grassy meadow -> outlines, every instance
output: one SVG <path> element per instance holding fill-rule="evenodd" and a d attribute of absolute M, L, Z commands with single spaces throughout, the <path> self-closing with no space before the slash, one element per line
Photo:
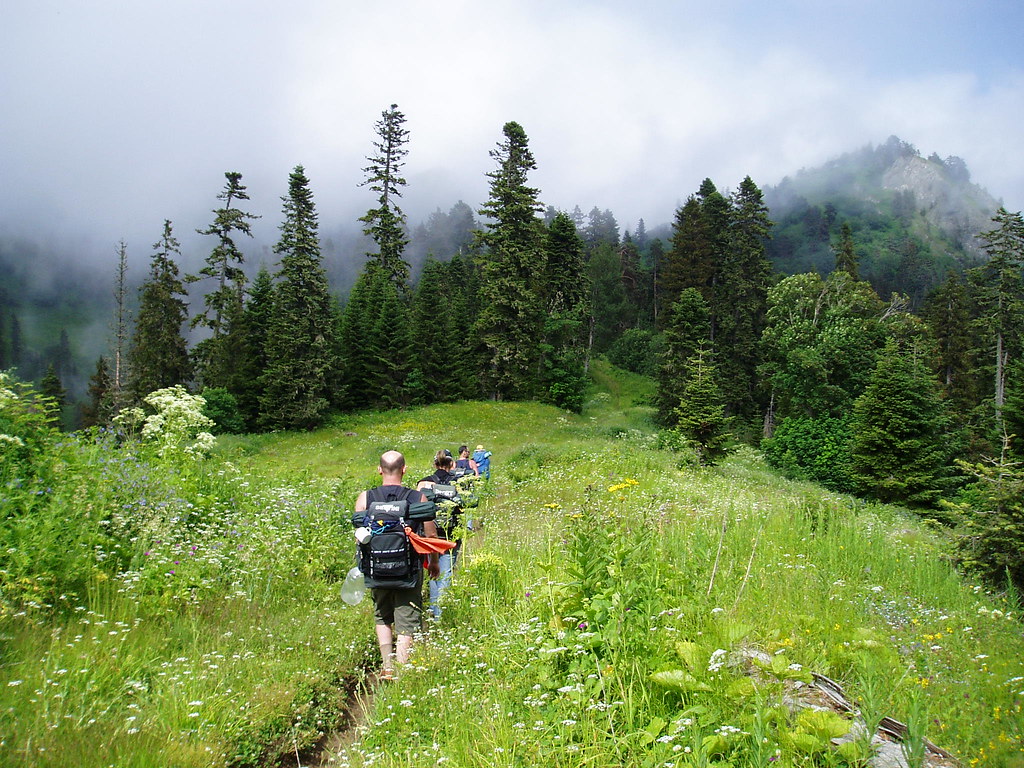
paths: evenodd
<path fill-rule="evenodd" d="M 909 726 L 908 764 L 919 759 L 925 736 L 969 765 L 1024 766 L 1024 634 L 1017 604 L 958 576 L 944 555 L 943 534 L 899 509 L 872 505 L 778 477 L 748 448 L 709 471 L 680 468 L 679 455 L 660 449 L 642 402 L 651 384 L 598 363 L 592 397 L 580 417 L 533 403 L 466 403 L 342 417 L 319 432 L 221 438 L 212 458 L 166 463 L 98 437 L 65 437 L 32 482 L 4 485 L 0 621 L 0 765 L 23 766 L 681 766 L 863 765 L 863 738 L 835 751 L 828 742 L 850 725 L 833 713 L 791 712 L 786 702 L 793 685 L 816 671 L 839 682 L 870 724 L 890 715 Z M 494 452 L 492 476 L 473 515 L 483 527 L 470 535 L 440 622 L 429 626 L 397 683 L 377 684 L 372 674 L 379 664 L 369 601 L 347 607 L 338 592 L 354 555 L 348 512 L 359 490 L 376 483 L 376 458 L 391 447 L 406 453 L 410 482 L 429 473 L 434 451 L 481 443 Z M 351 728 L 346 712 L 360 690 L 375 692 L 365 719 Z"/>

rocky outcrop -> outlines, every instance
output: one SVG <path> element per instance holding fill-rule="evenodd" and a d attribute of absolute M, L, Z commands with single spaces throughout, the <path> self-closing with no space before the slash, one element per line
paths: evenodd
<path fill-rule="evenodd" d="M 973 256 L 980 257 L 984 251 L 976 234 L 992 228 L 991 218 L 998 208 L 998 202 L 983 189 L 963 178 L 961 173 L 955 173 L 943 162 L 934 158 L 927 159 L 915 154 L 897 157 L 881 176 L 882 188 L 898 193 L 930 224 Z"/>

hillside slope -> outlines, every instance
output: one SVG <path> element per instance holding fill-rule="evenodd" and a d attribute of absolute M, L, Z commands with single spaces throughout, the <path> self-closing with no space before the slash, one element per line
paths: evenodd
<path fill-rule="evenodd" d="M 765 190 L 765 199 L 776 225 L 768 253 L 777 269 L 787 274 L 813 270 L 827 274 L 834 265 L 833 247 L 842 223 L 850 223 L 861 266 L 861 276 L 871 281 L 882 297 L 896 291 L 909 294 L 916 303 L 930 287 L 944 279 L 948 270 L 961 270 L 977 263 L 985 254 L 976 235 L 991 228 L 991 218 L 1000 204 L 981 187 L 971 182 L 969 171 L 961 158 L 922 157 L 915 147 L 892 136 L 885 144 L 848 153 L 817 168 L 804 170 Z"/>

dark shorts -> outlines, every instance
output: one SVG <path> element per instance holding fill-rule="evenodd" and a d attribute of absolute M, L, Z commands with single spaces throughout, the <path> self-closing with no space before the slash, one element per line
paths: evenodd
<path fill-rule="evenodd" d="M 396 633 L 400 635 L 412 635 L 421 631 L 422 599 L 422 585 L 408 589 L 397 589 L 375 588 L 371 590 L 374 606 L 375 623 L 379 625 L 394 625 Z"/>

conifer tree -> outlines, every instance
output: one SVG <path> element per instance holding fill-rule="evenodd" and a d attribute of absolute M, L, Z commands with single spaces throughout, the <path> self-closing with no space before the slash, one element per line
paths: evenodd
<path fill-rule="evenodd" d="M 24 356 L 23 341 L 21 330 L 20 323 L 16 315 L 12 312 L 10 316 L 10 355 L 9 366 L 17 370 L 22 365 Z"/>
<path fill-rule="evenodd" d="M 977 390 L 973 368 L 974 349 L 975 345 L 971 335 L 971 323 L 969 299 L 965 285 L 961 277 L 951 272 L 945 282 L 935 288 L 926 299 L 922 308 L 922 316 L 937 347 L 939 380 L 950 406 L 950 413 L 956 420 L 964 421 L 977 404 Z"/>
<path fill-rule="evenodd" d="M 97 360 L 95 372 L 90 379 L 87 392 L 88 400 L 82 407 L 82 427 L 107 425 L 113 415 L 113 382 L 107 362 L 105 357 L 101 356 Z"/>
<path fill-rule="evenodd" d="M 217 195 L 217 199 L 223 201 L 222 207 L 214 210 L 214 221 L 205 229 L 196 230 L 199 234 L 215 236 L 217 242 L 198 274 L 186 276 L 187 282 L 196 282 L 206 278 L 214 281 L 214 288 L 205 295 L 205 310 L 192 319 L 192 327 L 202 326 L 211 329 L 212 336 L 197 345 L 196 354 L 200 376 L 206 386 L 223 387 L 238 362 L 234 357 L 241 342 L 237 339 L 224 341 L 231 330 L 231 320 L 235 321 L 236 329 L 244 301 L 245 273 L 241 267 L 245 257 L 235 242 L 235 232 L 252 238 L 251 221 L 259 217 L 239 209 L 236 203 L 249 199 L 246 188 L 241 182 L 242 174 L 238 172 L 225 172 L 226 183 L 223 191 Z"/>
<path fill-rule="evenodd" d="M 662 307 L 670 307 L 684 289 L 692 287 L 698 289 L 708 303 L 711 324 L 710 339 L 714 344 L 720 313 L 716 285 L 721 280 L 721 271 L 726 260 L 730 219 L 730 206 L 710 179 L 704 179 L 696 195 L 691 195 L 675 215 L 670 250 L 666 253 L 661 274 L 661 287 L 659 291 Z"/>
<path fill-rule="evenodd" d="M 369 262 L 357 278 L 342 312 L 339 329 L 339 347 L 342 353 L 343 399 L 343 407 L 349 410 L 358 410 L 371 407 L 376 401 L 377 395 L 370 383 L 376 375 L 380 350 L 374 335 L 383 302 L 385 284 L 391 282 L 391 277 L 376 262 Z"/>
<path fill-rule="evenodd" d="M 917 354 L 901 351 L 894 340 L 890 340 L 881 354 L 867 387 L 853 405 L 851 460 L 851 475 L 860 491 L 885 503 L 903 503 L 928 506 L 934 503 L 948 483 L 949 439 L 946 429 L 947 421 L 934 377 Z"/>
<path fill-rule="evenodd" d="M 241 320 L 241 333 L 231 337 L 240 339 L 243 345 L 238 357 L 238 362 L 229 389 L 234 396 L 240 413 L 248 431 L 256 431 L 260 423 L 260 403 L 264 390 L 262 376 L 267 367 L 266 352 L 274 298 L 273 278 L 266 266 L 261 266 L 253 282 L 249 299 L 244 309 Z"/>
<path fill-rule="evenodd" d="M 839 242 L 834 249 L 835 255 L 835 269 L 847 272 L 854 281 L 859 280 L 858 273 L 858 263 L 851 228 L 848 222 L 844 222 L 841 227 Z"/>
<path fill-rule="evenodd" d="M 527 184 L 527 176 L 536 166 L 525 131 L 517 122 L 507 122 L 503 128 L 504 139 L 490 154 L 499 167 L 486 175 L 490 180 L 490 194 L 479 213 L 487 219 L 487 229 L 478 235 L 478 243 L 483 249 L 480 259 L 480 310 L 474 329 L 482 360 L 481 382 L 487 394 L 494 399 L 520 399 L 534 397 L 539 387 L 537 373 L 543 313 L 539 282 L 544 271 L 541 225 L 537 215 L 543 209 L 537 199 L 538 191 Z"/>
<path fill-rule="evenodd" d="M 582 242 L 568 214 L 558 212 L 553 219 L 545 237 L 544 275 L 541 282 L 545 312 L 541 343 L 541 372 L 543 399 L 560 407 L 579 412 L 582 407 L 587 382 L 586 373 L 586 344 L 590 315 L 586 281 L 582 278 L 586 274 Z"/>
<path fill-rule="evenodd" d="M 621 261 L 615 247 L 609 243 L 600 243 L 590 253 L 586 266 L 584 284 L 590 288 L 590 321 L 588 354 L 601 354 L 607 351 L 628 327 L 628 318 L 631 313 L 631 308 L 621 276 Z"/>
<path fill-rule="evenodd" d="M 58 425 L 63 423 L 62 412 L 66 402 L 66 392 L 55 364 L 50 362 L 40 384 L 40 393 L 49 400 L 48 410 Z"/>
<path fill-rule="evenodd" d="M 764 325 L 768 292 L 771 276 L 771 266 L 766 257 L 766 245 L 772 224 L 761 191 L 747 175 L 731 198 L 730 221 L 727 233 L 727 247 L 714 292 L 717 313 L 716 358 L 719 362 L 719 376 L 727 413 L 751 417 L 760 412 L 757 370 L 760 361 L 760 340 Z"/>
<path fill-rule="evenodd" d="M 0 371 L 5 370 L 8 366 L 7 344 L 5 324 L 5 318 L 3 314 L 0 314 Z"/>
<path fill-rule="evenodd" d="M 1014 456 L 1018 458 L 1024 458 L 1024 359 L 1018 359 L 1010 364 L 1007 374 L 1006 399 L 1004 405 L 1004 432 L 1008 439 L 1009 447 Z"/>
<path fill-rule="evenodd" d="M 114 294 L 115 304 L 115 311 L 113 323 L 113 369 L 110 382 L 112 415 L 119 413 L 124 407 L 126 403 L 127 363 L 127 352 L 130 340 L 129 328 L 131 319 L 128 304 L 127 271 L 127 245 L 122 239 L 117 246 L 118 263 L 116 271 Z"/>
<path fill-rule="evenodd" d="M 162 237 L 154 244 L 149 276 L 140 289 L 140 302 L 133 337 L 128 353 L 129 373 L 128 388 L 135 400 L 141 402 L 145 396 L 156 390 L 188 382 L 192 373 L 186 343 L 181 329 L 187 318 L 186 292 L 175 257 L 180 257 L 180 246 L 173 234 L 171 222 L 165 219 Z"/>
<path fill-rule="evenodd" d="M 694 195 L 690 195 L 682 206 L 676 210 L 672 226 L 671 246 L 665 254 L 656 289 L 659 300 L 655 311 L 662 324 L 668 321 L 670 315 L 669 311 L 684 289 L 691 287 L 701 288 L 710 283 L 712 263 L 700 253 L 703 242 L 703 227 L 699 199 Z"/>
<path fill-rule="evenodd" d="M 981 235 L 990 258 L 987 263 L 969 271 L 978 313 L 977 325 L 980 333 L 987 339 L 987 354 L 991 362 L 988 368 L 991 384 L 988 390 L 992 395 L 994 406 L 993 414 L 995 435 L 1003 433 L 1002 410 L 1005 399 L 1006 370 L 1009 362 L 1022 356 L 1021 342 L 1024 332 L 1024 223 L 1020 212 L 1010 213 L 1001 206 L 992 220 L 997 226 Z"/>
<path fill-rule="evenodd" d="M 262 378 L 261 418 L 266 429 L 311 429 L 320 425 L 327 413 L 332 398 L 331 385 L 335 378 L 335 312 L 321 260 L 317 216 L 308 180 L 301 164 L 290 173 L 288 195 L 282 198 L 284 216 L 279 240 L 274 249 L 281 258 L 277 274 L 273 307 L 269 320 L 266 348 L 267 368 Z"/>
<path fill-rule="evenodd" d="M 466 395 L 459 391 L 454 368 L 455 358 L 458 353 L 458 317 L 450 302 L 454 298 L 446 264 L 428 258 L 416 287 L 411 310 L 411 324 L 424 338 L 424 342 L 417 347 L 416 362 L 423 387 L 429 402 L 442 402 L 456 400 Z"/>
<path fill-rule="evenodd" d="M 362 170 L 368 175 L 363 184 L 378 194 L 378 207 L 369 210 L 360 220 L 367 225 L 363 232 L 373 239 L 378 249 L 376 254 L 367 254 L 370 260 L 380 266 L 401 292 L 406 291 L 410 268 L 404 257 L 404 251 L 408 241 L 405 235 L 405 217 L 397 203 L 407 182 L 400 174 L 407 154 L 408 130 L 404 128 L 405 116 L 394 103 L 389 109 L 382 112 L 381 120 L 374 125 L 377 138 L 373 145 L 376 153 L 366 158 L 370 164 Z"/>
<path fill-rule="evenodd" d="M 61 328 L 57 347 L 53 359 L 53 363 L 57 372 L 58 376 L 64 379 L 77 375 L 77 369 L 72 352 L 68 334 L 65 328 Z"/>
<path fill-rule="evenodd" d="M 710 331 L 710 313 L 705 299 L 697 289 L 692 287 L 684 290 L 671 309 L 670 320 L 664 331 L 664 346 L 660 356 L 658 370 L 658 387 L 656 397 L 656 420 L 661 426 L 670 427 L 676 422 L 676 411 L 682 399 L 683 388 L 688 372 L 688 361 L 697 354 L 699 350 L 707 344 Z"/>
<path fill-rule="evenodd" d="M 474 351 L 472 332 L 477 313 L 477 274 L 473 267 L 470 256 L 456 255 L 446 265 L 447 294 L 450 298 L 446 303 L 447 310 L 454 321 L 454 331 L 449 340 L 452 350 L 449 373 L 452 381 L 453 399 L 475 399 L 481 396 L 478 373 L 480 366 Z"/>
<path fill-rule="evenodd" d="M 372 331 L 373 344 L 371 351 L 375 363 L 366 382 L 370 389 L 373 407 L 386 409 L 403 407 L 424 394 L 421 371 L 411 379 L 411 374 L 418 369 L 415 364 L 417 359 L 410 330 L 408 302 L 391 280 L 385 280 L 382 285 L 383 294 Z"/>
<path fill-rule="evenodd" d="M 725 414 L 724 404 L 718 384 L 716 367 L 712 361 L 710 351 L 702 344 L 686 362 L 686 369 L 680 396 L 680 401 L 674 412 L 676 430 L 683 435 L 697 453 L 701 465 L 713 465 L 726 454 L 729 436 L 728 427 L 729 421 Z"/>

